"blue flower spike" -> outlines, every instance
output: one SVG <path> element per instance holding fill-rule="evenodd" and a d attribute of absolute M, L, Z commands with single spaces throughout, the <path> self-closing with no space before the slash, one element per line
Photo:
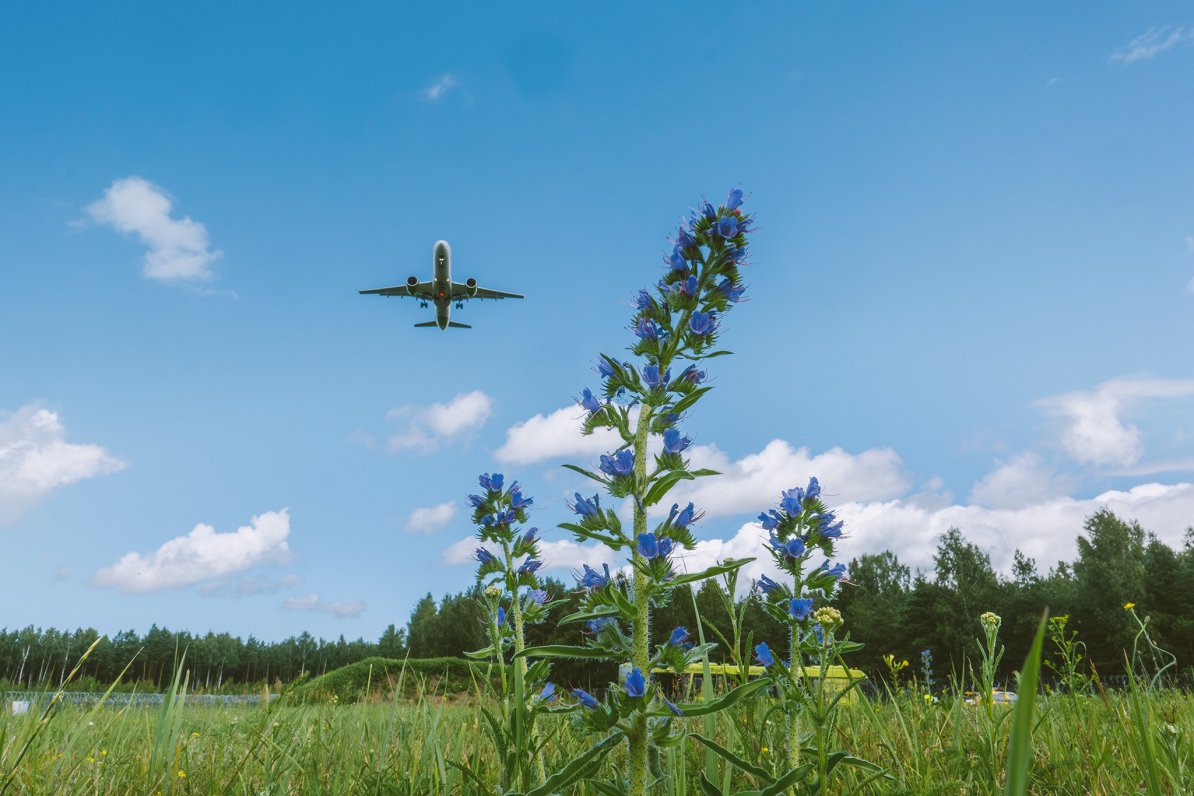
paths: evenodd
<path fill-rule="evenodd" d="M 769 668 L 774 665 L 774 658 L 766 642 L 762 642 L 755 647 L 755 655 L 758 660 L 764 667 Z"/>
<path fill-rule="evenodd" d="M 646 679 L 639 667 L 635 667 L 627 676 L 625 684 L 627 695 L 633 698 L 639 698 L 644 696 L 646 692 Z"/>
<path fill-rule="evenodd" d="M 579 688 L 572 689 L 572 695 L 577 698 L 581 705 L 589 709 L 594 709 L 598 707 L 599 703 L 591 694 Z"/>
<path fill-rule="evenodd" d="M 689 632 L 684 626 L 680 626 L 674 629 L 668 641 L 669 645 L 677 647 L 685 643 L 690 636 Z"/>

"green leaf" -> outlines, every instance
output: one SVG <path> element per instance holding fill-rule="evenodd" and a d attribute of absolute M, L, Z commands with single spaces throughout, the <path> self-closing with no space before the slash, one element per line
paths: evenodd
<path fill-rule="evenodd" d="M 605 650 L 581 646 L 559 645 L 546 645 L 544 646 L 526 648 L 520 652 L 515 654 L 514 658 L 529 657 L 558 657 L 582 659 L 605 659 L 609 656 Z"/>
<path fill-rule="evenodd" d="M 761 781 L 767 781 L 771 778 L 769 773 L 756 765 L 751 763 L 713 740 L 693 732 L 690 737 L 703 744 L 732 765 Z"/>
<path fill-rule="evenodd" d="M 679 706 L 686 717 L 698 716 L 718 712 L 769 686 L 771 681 L 759 679 L 749 682 L 733 689 L 720 698 L 712 702 L 681 704 Z"/>
<path fill-rule="evenodd" d="M 443 761 L 448 765 L 460 771 L 475 782 L 481 789 L 480 793 L 487 794 L 491 794 L 495 792 L 479 776 L 466 766 L 456 761 L 448 759 Z"/>
<path fill-rule="evenodd" d="M 1048 613 L 1046 609 L 1039 624 L 1034 640 L 1022 669 L 1017 694 L 1017 701 L 1013 711 L 1008 750 L 1008 760 L 1004 794 L 1008 796 L 1022 796 L 1027 793 L 1032 755 L 1032 732 L 1034 709 L 1044 636 Z"/>
<path fill-rule="evenodd" d="M 728 559 L 721 564 L 709 568 L 701 572 L 682 575 L 667 582 L 666 586 L 671 587 L 706 579 L 733 571 L 755 560 L 753 557 L 744 559 Z"/>
<path fill-rule="evenodd" d="M 659 478 L 651 487 L 643 500 L 643 506 L 650 506 L 660 501 L 673 486 L 681 480 L 691 480 L 695 477 L 686 471 L 682 470 L 674 470 Z"/>
<path fill-rule="evenodd" d="M 560 625 L 570 624 L 619 615 L 620 611 L 616 606 L 605 606 L 589 611 L 583 611 L 574 613 L 561 618 L 558 623 Z"/>
<path fill-rule="evenodd" d="M 705 477 L 719 475 L 722 473 L 711 469 L 703 468 L 691 472 L 691 475 L 695 477 Z"/>
<path fill-rule="evenodd" d="M 613 783 L 609 783 L 597 780 L 592 780 L 589 784 L 600 792 L 609 796 L 626 796 L 626 789 L 615 786 Z"/>
<path fill-rule="evenodd" d="M 671 412 L 679 414 L 685 411 L 693 405 L 707 392 L 712 388 L 710 387 L 704 387 L 691 391 L 675 403 L 672 407 Z"/>
<path fill-rule="evenodd" d="M 605 484 L 607 483 L 605 479 L 596 475 L 585 468 L 570 464 L 564 464 L 562 466 L 587 477 L 600 483 Z"/>
<path fill-rule="evenodd" d="M 760 796 L 778 796 L 784 793 L 794 784 L 801 781 L 813 770 L 814 766 L 812 763 L 805 763 L 792 769 L 787 772 L 773 783 L 760 792 Z"/>
<path fill-rule="evenodd" d="M 704 796 L 724 796 L 723 791 L 718 788 L 715 784 L 709 781 L 704 772 L 702 772 L 700 776 L 700 781 L 701 791 Z"/>
<path fill-rule="evenodd" d="M 494 646 L 490 644 L 490 646 L 480 650 L 474 651 L 468 651 L 464 652 L 464 655 L 469 658 L 481 660 L 487 659 L 493 656 L 494 652 Z"/>
<path fill-rule="evenodd" d="M 614 585 L 607 590 L 612 596 L 623 616 L 629 621 L 633 621 L 638 615 L 638 609 L 636 605 L 628 600 L 618 586 Z"/>
<path fill-rule="evenodd" d="M 526 796 L 548 796 L 555 793 L 572 784 L 598 765 L 604 757 L 622 738 L 618 735 L 611 735 L 592 746 L 571 761 L 563 768 L 552 775 L 540 786 L 528 792 Z"/>

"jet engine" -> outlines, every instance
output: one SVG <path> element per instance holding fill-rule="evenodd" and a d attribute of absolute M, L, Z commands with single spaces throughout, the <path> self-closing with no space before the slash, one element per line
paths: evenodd
<path fill-rule="evenodd" d="M 407 289 L 409 294 L 414 295 L 416 288 L 419 284 L 419 280 L 417 276 L 412 276 L 407 277 L 409 278 L 406 281 Z"/>
<path fill-rule="evenodd" d="M 465 286 L 470 296 L 476 296 L 478 289 L 478 284 L 476 278 L 468 278 L 465 283 Z"/>

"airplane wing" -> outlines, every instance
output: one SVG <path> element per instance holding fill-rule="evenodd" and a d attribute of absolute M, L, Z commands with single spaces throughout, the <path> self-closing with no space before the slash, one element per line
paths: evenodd
<path fill-rule="evenodd" d="M 525 297 L 521 294 L 493 290 L 479 287 L 475 289 L 476 293 L 472 293 L 470 288 L 466 284 L 455 282 L 452 283 L 452 301 L 460 301 L 472 298 L 481 299 L 503 299 L 507 298 L 516 299 L 521 299 Z"/>
<path fill-rule="evenodd" d="M 371 294 L 392 297 L 410 297 L 428 301 L 433 298 L 431 281 L 418 282 L 412 289 L 406 285 L 364 290 L 359 290 L 360 294 Z"/>

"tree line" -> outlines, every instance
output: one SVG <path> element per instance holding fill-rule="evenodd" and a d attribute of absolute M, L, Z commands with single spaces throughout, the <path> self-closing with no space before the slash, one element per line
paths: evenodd
<path fill-rule="evenodd" d="M 849 662 L 873 677 L 887 673 L 884 655 L 911 662 L 905 674 L 917 673 L 922 650 L 931 650 L 936 680 L 966 672 L 967 662 L 978 661 L 979 616 L 989 610 L 1003 617 L 1000 639 L 1008 648 L 999 674 L 1007 680 L 1023 660 L 1043 610 L 1070 617 L 1067 628 L 1078 633 L 1087 660 L 1104 679 L 1124 673 L 1124 653 L 1132 648 L 1142 618 L 1153 641 L 1177 657 L 1176 675 L 1190 678 L 1194 664 L 1194 527 L 1187 530 L 1182 550 L 1174 550 L 1133 521 L 1125 521 L 1106 509 L 1087 517 L 1078 540 L 1078 557 L 1039 573 L 1035 562 L 1017 551 L 1010 577 L 995 572 L 988 555 L 955 528 L 940 537 L 931 572 L 913 571 L 890 552 L 861 555 L 849 563 L 849 580 L 834 603 L 842 610 L 851 638 L 866 644 Z M 108 684 L 117 681 L 157 689 L 167 684 L 182 655 L 192 688 L 228 691 L 288 683 L 305 675 L 318 675 L 371 656 L 424 658 L 457 657 L 487 645 L 475 588 L 436 600 L 430 593 L 416 604 L 404 629 L 391 623 L 376 641 L 314 638 L 308 632 L 275 643 L 211 632 L 202 635 L 152 626 L 143 637 L 131 630 L 119 632 L 93 651 L 80 673 L 85 683 Z M 33 689 L 59 685 L 98 634 L 93 628 L 68 631 L 29 628 L 0 631 L 0 686 Z M 661 637 L 682 624 L 696 636 L 698 609 L 704 621 L 730 638 L 730 617 L 717 582 L 709 581 L 690 599 L 686 592 L 655 612 L 655 630 Z M 742 608 L 741 640 L 783 648 L 782 629 L 751 598 Z M 613 669 L 576 661 L 560 661 L 554 671 L 561 684 L 601 685 L 614 677 Z M 527 628 L 527 645 L 574 643 L 584 625 L 557 626 L 551 621 Z M 579 609 L 579 594 L 573 585 L 548 579 L 546 587 L 552 598 L 568 601 L 551 615 L 558 618 Z M 714 660 L 726 659 L 724 646 L 714 653 Z M 706 636 L 718 640 L 711 627 Z"/>

